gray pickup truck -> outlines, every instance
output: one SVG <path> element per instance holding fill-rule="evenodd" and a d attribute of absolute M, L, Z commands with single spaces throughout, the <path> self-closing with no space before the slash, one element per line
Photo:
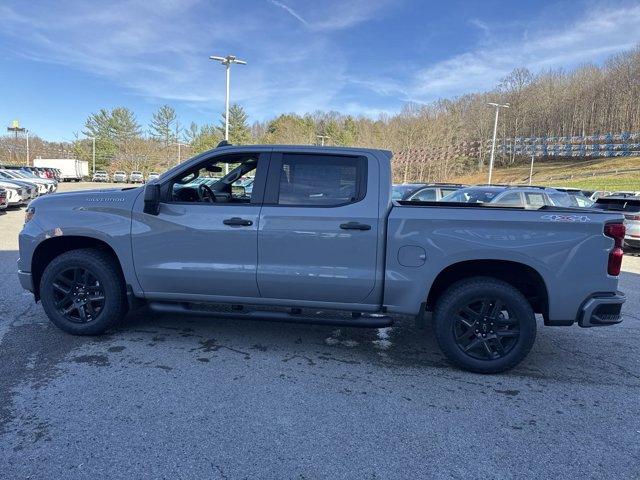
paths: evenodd
<path fill-rule="evenodd" d="M 118 323 L 130 308 L 143 304 L 158 312 L 374 327 L 388 326 L 398 314 L 414 316 L 421 326 L 431 311 L 434 332 L 444 354 L 460 368 L 489 374 L 516 366 L 529 353 L 536 335 L 536 313 L 540 313 L 546 325 L 590 327 L 620 323 L 624 295 L 616 290 L 622 259 L 623 216 L 617 212 L 551 207 L 530 208 L 439 202 L 396 202 L 391 199 L 391 153 L 383 150 L 265 145 L 217 148 L 183 162 L 144 187 L 62 193 L 34 200 L 28 208 L 25 226 L 20 234 L 19 278 L 24 288 L 34 293 L 53 323 L 71 334 L 99 334 Z M 255 178 L 250 192 L 239 185 L 248 177 Z"/>

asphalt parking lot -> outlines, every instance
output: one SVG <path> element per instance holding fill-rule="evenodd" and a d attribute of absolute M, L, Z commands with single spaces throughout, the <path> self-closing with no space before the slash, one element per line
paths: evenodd
<path fill-rule="evenodd" d="M 429 328 L 420 331 L 405 320 L 392 328 L 373 330 L 153 315 L 144 309 L 129 315 L 127 324 L 108 335 L 92 338 L 68 336 L 49 324 L 40 305 L 21 289 L 16 276 L 17 238 L 25 213 L 20 209 L 0 217 L 0 477 L 9 479 L 36 478 L 187 478 L 226 479 L 247 478 L 304 479 L 327 478 L 640 478 L 640 257 L 625 257 L 620 288 L 628 294 L 624 323 L 610 328 L 588 329 L 539 326 L 537 342 L 524 364 L 507 374 L 488 376 L 465 373 L 450 366 L 439 352 Z M 91 184 L 62 184 L 61 189 L 86 188 Z"/>

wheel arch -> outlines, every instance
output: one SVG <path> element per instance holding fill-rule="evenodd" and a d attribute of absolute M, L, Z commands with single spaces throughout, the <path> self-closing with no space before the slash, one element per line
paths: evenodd
<path fill-rule="evenodd" d="M 62 254 L 69 251 L 87 248 L 93 248 L 104 252 L 113 258 L 124 283 L 125 280 L 124 271 L 119 259 L 113 247 L 103 240 L 94 237 L 77 235 L 52 237 L 41 242 L 34 251 L 31 262 L 31 271 L 33 282 L 34 294 L 37 300 L 40 296 L 40 281 L 43 273 L 46 267 L 53 259 Z"/>
<path fill-rule="evenodd" d="M 549 299 L 547 286 L 542 276 L 538 271 L 526 264 L 514 261 L 484 259 L 486 260 L 471 260 L 458 262 L 444 268 L 435 278 L 428 292 L 426 303 L 426 308 L 432 311 L 438 299 L 449 286 L 462 279 L 478 276 L 497 278 L 511 284 L 521 292 L 529 302 L 534 312 L 542 314 L 546 322 L 548 321 Z"/>

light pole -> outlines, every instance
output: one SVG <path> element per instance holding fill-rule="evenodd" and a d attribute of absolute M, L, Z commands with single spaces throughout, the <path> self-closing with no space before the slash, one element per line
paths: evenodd
<path fill-rule="evenodd" d="M 22 133 L 26 131 L 26 129 L 22 127 L 20 127 L 19 122 L 18 120 L 13 120 L 11 126 L 7 127 L 7 131 L 15 134 L 14 150 L 14 154 L 13 155 L 14 161 L 17 161 L 18 153 L 17 155 L 18 143 L 18 133 Z"/>
<path fill-rule="evenodd" d="M 491 102 L 487 104 L 496 108 L 492 145 L 490 160 L 488 180 L 488 184 L 491 185 L 492 181 L 492 174 L 494 162 L 495 154 L 495 150 L 497 130 L 499 113 L 500 108 L 509 108 L 509 103 L 504 104 L 492 103 Z"/>
<path fill-rule="evenodd" d="M 534 162 L 534 154 L 532 154 L 531 157 L 530 171 L 529 180 L 529 185 L 533 184 L 532 183 L 532 178 Z"/>
<path fill-rule="evenodd" d="M 95 137 L 92 137 L 92 166 L 94 176 L 95 174 L 96 169 L 95 171 L 96 148 L 96 141 Z"/>
<path fill-rule="evenodd" d="M 26 165 L 29 166 L 30 166 L 30 160 L 29 141 L 29 130 L 27 129 L 25 129 L 26 141 L 26 154 L 27 156 L 26 161 Z"/>
<path fill-rule="evenodd" d="M 180 142 L 176 142 L 171 145 L 179 147 L 178 148 L 178 161 L 176 165 L 179 165 L 181 162 L 181 147 L 183 146 L 187 146 L 189 145 Z"/>
<path fill-rule="evenodd" d="M 226 57 L 216 56 L 210 56 L 209 59 L 217 61 L 224 65 L 226 69 L 226 85 L 225 108 L 225 134 L 224 139 L 228 141 L 229 127 L 229 110 L 230 88 L 230 70 L 231 64 L 235 64 L 246 65 L 246 62 L 238 59 L 233 55 L 227 55 Z"/>

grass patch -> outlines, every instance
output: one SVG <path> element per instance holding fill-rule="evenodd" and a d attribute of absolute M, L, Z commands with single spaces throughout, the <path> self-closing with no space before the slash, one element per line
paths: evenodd
<path fill-rule="evenodd" d="M 621 172 L 617 175 L 614 170 L 635 169 L 640 168 L 640 157 L 626 157 L 620 158 L 585 159 L 572 161 L 568 160 L 555 161 L 551 160 L 537 162 L 534 166 L 533 184 L 540 185 L 562 187 L 574 187 L 592 190 L 625 190 L 640 191 L 640 172 Z M 529 169 L 529 164 L 525 162 L 508 167 L 501 167 L 494 169 L 493 183 L 524 184 L 528 183 Z M 448 181 L 470 184 L 487 183 L 487 171 L 482 172 L 474 172 Z"/>
<path fill-rule="evenodd" d="M 551 186 L 558 186 L 575 187 L 587 190 L 603 190 L 618 191 L 623 190 L 640 191 L 640 175 L 636 176 L 630 176 L 620 177 L 616 176 L 608 177 L 598 177 L 579 179 L 575 179 L 551 182 L 543 182 L 544 185 Z"/>

